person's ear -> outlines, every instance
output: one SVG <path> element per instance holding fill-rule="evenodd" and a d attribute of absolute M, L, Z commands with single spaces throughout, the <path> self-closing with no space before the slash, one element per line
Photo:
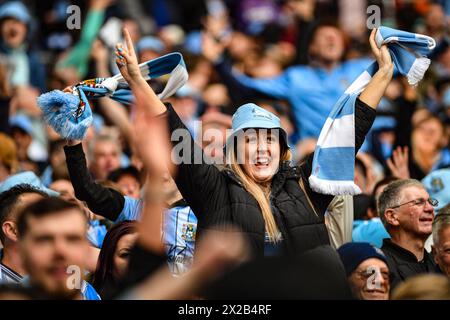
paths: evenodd
<path fill-rule="evenodd" d="M 2 230 L 5 236 L 10 240 L 16 242 L 18 241 L 18 234 L 17 230 L 16 225 L 14 222 L 10 221 L 5 221 L 2 225 Z"/>
<path fill-rule="evenodd" d="M 399 226 L 400 222 L 399 224 L 398 213 L 393 209 L 387 209 L 384 213 L 385 219 L 389 225 L 395 226 Z"/>

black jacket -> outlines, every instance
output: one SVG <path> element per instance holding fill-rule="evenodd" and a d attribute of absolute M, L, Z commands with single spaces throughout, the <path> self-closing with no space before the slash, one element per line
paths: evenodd
<path fill-rule="evenodd" d="M 418 261 L 415 255 L 409 251 L 395 244 L 389 239 L 384 239 L 383 242 L 382 250 L 386 257 L 390 274 L 390 285 L 391 291 L 408 278 L 415 275 L 423 273 L 433 273 L 438 271 L 435 264 L 432 256 L 424 249 L 424 257 L 422 261 Z"/>
<path fill-rule="evenodd" d="M 191 151 L 189 155 L 185 155 L 180 150 L 180 156 L 191 159 L 178 165 L 175 181 L 180 191 L 198 218 L 197 235 L 201 237 L 202 231 L 211 228 L 216 228 L 231 224 L 237 226 L 245 235 L 249 242 L 251 251 L 256 256 L 264 255 L 265 224 L 259 205 L 252 195 L 245 190 L 240 180 L 230 169 L 220 170 L 215 166 L 204 163 L 195 164 L 199 154 L 203 155 L 199 146 L 195 143 L 190 135 L 185 134 L 180 140 L 191 145 Z M 302 165 L 293 167 L 286 163 L 282 164 L 272 181 L 270 198 L 272 209 L 275 214 L 275 219 L 283 237 L 283 244 L 289 253 L 297 254 L 324 244 L 329 244 L 329 239 L 324 220 L 324 214 L 333 196 L 319 194 L 312 191 L 309 185 L 308 178 L 311 172 L 313 155 L 310 155 Z M 355 119 L 356 151 L 362 144 L 366 134 L 372 125 L 376 112 L 358 99 L 356 104 Z M 171 106 L 167 105 L 167 113 L 170 132 L 174 133 L 177 129 L 187 129 Z M 298 183 L 302 179 L 308 196 L 316 211 L 310 205 L 306 195 Z M 172 141 L 175 146 L 180 141 Z"/>
<path fill-rule="evenodd" d="M 94 213 L 102 216 L 114 222 L 118 218 L 124 207 L 125 199 L 121 193 L 111 188 L 104 187 L 95 181 L 88 169 L 86 162 L 86 157 L 81 143 L 78 144 L 73 146 L 65 146 L 64 150 L 66 158 L 66 162 L 72 184 L 74 188 L 76 198 L 82 201 L 85 201 L 89 209 Z"/>

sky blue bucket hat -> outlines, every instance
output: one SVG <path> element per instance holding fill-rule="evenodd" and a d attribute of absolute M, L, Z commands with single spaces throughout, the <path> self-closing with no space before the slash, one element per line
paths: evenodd
<path fill-rule="evenodd" d="M 141 38 L 137 44 L 136 48 L 138 53 L 140 53 L 145 50 L 150 50 L 154 51 L 158 53 L 162 53 L 165 49 L 164 44 L 159 38 L 152 36 L 146 36 Z"/>
<path fill-rule="evenodd" d="M 279 118 L 272 113 L 260 107 L 253 103 L 248 103 L 239 107 L 232 117 L 232 134 L 228 137 L 227 142 L 225 148 L 239 132 L 243 130 L 252 128 L 257 129 L 279 129 L 281 141 L 284 143 L 286 148 L 290 148 L 285 130 L 281 127 L 281 123 Z"/>
<path fill-rule="evenodd" d="M 40 179 L 36 175 L 34 172 L 28 171 L 18 173 L 9 177 L 4 181 L 0 185 L 0 193 L 7 191 L 12 188 L 18 185 L 22 184 L 26 184 L 46 193 L 50 196 L 59 196 L 59 193 L 44 186 Z"/>
<path fill-rule="evenodd" d="M 450 203 L 450 169 L 446 168 L 447 169 L 441 169 L 433 171 L 424 178 L 421 182 L 425 187 L 431 198 L 433 198 L 439 201 L 439 204 L 434 208 L 436 212 L 445 206 Z"/>
<path fill-rule="evenodd" d="M 2 20 L 6 18 L 13 18 L 25 24 L 29 24 L 31 21 L 31 17 L 25 5 L 19 1 L 13 1 L 11 2 L 7 2 L 0 6 L 0 20 Z"/>

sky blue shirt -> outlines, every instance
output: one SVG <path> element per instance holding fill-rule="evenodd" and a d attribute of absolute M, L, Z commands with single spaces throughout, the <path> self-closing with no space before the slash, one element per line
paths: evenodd
<path fill-rule="evenodd" d="M 83 300 L 101 300 L 101 298 L 94 288 L 91 284 L 85 281 L 83 281 L 81 291 L 83 298 Z"/>
<path fill-rule="evenodd" d="M 286 100 L 291 104 L 298 132 L 299 138 L 302 139 L 309 137 L 318 137 L 327 117 L 335 104 L 349 86 L 373 61 L 367 58 L 350 60 L 342 63 L 337 66 L 330 72 L 324 69 L 310 66 L 294 66 L 289 68 L 279 76 L 274 78 L 262 78 L 256 79 L 240 74 L 235 75 L 239 82 L 246 87 L 256 90 L 275 99 Z"/>
<path fill-rule="evenodd" d="M 91 244 L 97 248 L 101 248 L 105 237 L 107 232 L 107 230 L 106 226 L 102 225 L 100 225 L 100 221 L 98 220 L 90 220 L 89 222 L 89 226 L 87 232 L 87 237 Z"/>
<path fill-rule="evenodd" d="M 164 216 L 164 239 L 163 239 L 166 250 L 170 270 L 174 274 L 181 274 L 189 270 L 192 265 L 193 261 L 197 228 L 197 219 L 189 206 L 175 206 L 175 207 L 168 209 L 166 214 Z"/>

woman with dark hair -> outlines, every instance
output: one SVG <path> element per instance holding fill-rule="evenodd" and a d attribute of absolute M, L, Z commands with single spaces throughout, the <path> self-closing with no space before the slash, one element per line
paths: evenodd
<path fill-rule="evenodd" d="M 96 270 L 94 275 L 93 286 L 101 296 L 106 286 L 116 284 L 118 279 L 120 279 L 125 273 L 127 269 L 129 260 L 129 254 L 137 239 L 137 235 L 136 223 L 132 221 L 124 221 L 113 226 L 106 234 L 99 257 Z"/>

